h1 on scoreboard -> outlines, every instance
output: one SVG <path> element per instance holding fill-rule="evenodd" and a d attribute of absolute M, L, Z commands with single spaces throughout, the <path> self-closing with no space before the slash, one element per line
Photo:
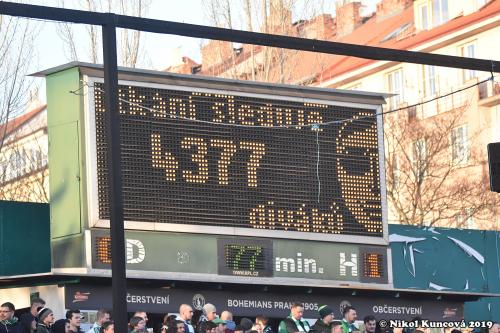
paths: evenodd
<path fill-rule="evenodd" d="M 124 216 L 126 221 L 153 223 L 168 230 L 266 237 L 326 240 L 342 240 L 346 235 L 379 238 L 384 236 L 383 172 L 381 142 L 382 128 L 380 116 L 376 115 L 384 98 L 374 94 L 343 93 L 338 91 L 265 85 L 231 81 L 203 79 L 184 80 L 173 77 L 160 84 L 135 81 L 119 81 L 119 109 L 121 116 L 121 134 Z M 107 145 L 107 127 L 105 121 L 104 86 L 100 78 L 89 78 L 91 87 L 88 94 L 90 110 L 87 121 L 91 130 L 88 136 L 96 172 L 91 176 L 94 180 L 94 194 L 89 197 L 96 209 L 94 216 L 97 221 L 109 220 Z"/>

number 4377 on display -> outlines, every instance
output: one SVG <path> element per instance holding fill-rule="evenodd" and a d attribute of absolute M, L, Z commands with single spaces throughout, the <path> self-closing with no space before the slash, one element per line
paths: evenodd
<path fill-rule="evenodd" d="M 240 149 L 250 151 L 249 158 L 247 162 L 247 185 L 250 187 L 257 187 L 257 169 L 259 168 L 261 159 L 265 154 L 265 143 L 246 141 L 240 141 L 238 144 L 231 140 L 221 139 L 211 139 L 207 140 L 199 137 L 184 137 L 180 143 L 180 149 L 192 150 L 191 160 L 196 166 L 196 170 L 182 170 L 182 176 L 186 182 L 195 183 L 207 183 L 209 176 L 209 165 L 207 157 L 209 147 L 213 148 L 219 151 L 217 162 L 217 167 L 218 183 L 221 185 L 229 185 L 229 180 L 228 168 L 234 154 Z M 165 176 L 168 181 L 177 181 L 179 163 L 176 157 L 172 153 L 162 149 L 160 134 L 151 134 L 151 143 L 152 167 L 165 170 Z"/>

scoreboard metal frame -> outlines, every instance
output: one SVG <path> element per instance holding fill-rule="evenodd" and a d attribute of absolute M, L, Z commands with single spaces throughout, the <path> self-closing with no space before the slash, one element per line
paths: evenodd
<path fill-rule="evenodd" d="M 132 221 L 125 220 L 125 229 L 132 230 L 157 231 L 169 231 L 204 234 L 215 234 L 223 236 L 242 236 L 262 238 L 277 238 L 333 242 L 375 245 L 388 245 L 387 208 L 386 197 L 382 116 L 376 116 L 378 147 L 378 158 L 382 221 L 383 232 L 381 237 L 359 235 L 337 234 L 330 234 L 296 231 L 274 230 L 220 226 Z M 261 89 L 254 89 L 266 86 L 273 86 L 256 83 L 247 83 L 237 82 L 244 88 L 221 90 L 219 82 L 223 86 L 228 84 L 228 80 L 198 78 L 206 87 L 187 86 L 188 80 L 184 82 L 178 77 L 162 76 L 157 80 L 163 83 L 144 82 L 140 77 L 136 80 L 131 76 L 119 81 L 120 85 L 162 89 L 169 89 L 181 91 L 218 94 L 230 94 L 247 97 L 300 102 L 317 103 L 371 110 L 379 114 L 382 109 L 380 105 L 359 103 L 329 99 L 309 98 L 287 95 L 286 90 L 293 90 L 292 86 L 274 85 L 276 89 L 268 94 L 263 94 Z M 91 228 L 109 228 L 109 220 L 99 218 L 98 181 L 97 170 L 96 122 L 93 85 L 104 82 L 102 78 L 84 75 L 83 80 L 88 83 L 84 89 L 84 106 L 87 192 L 88 221 Z M 306 95 L 309 88 L 300 87 L 301 93 Z M 364 93 L 353 92 L 352 100 L 356 100 L 356 96 Z"/>

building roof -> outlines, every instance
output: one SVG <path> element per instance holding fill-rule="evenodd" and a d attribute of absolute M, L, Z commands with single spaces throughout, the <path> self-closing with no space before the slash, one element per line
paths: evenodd
<path fill-rule="evenodd" d="M 405 38 L 395 38 L 384 40 L 392 32 L 406 25 L 408 30 L 413 25 L 414 21 L 413 10 L 413 6 L 409 6 L 400 14 L 378 22 L 375 15 L 352 33 L 346 36 L 340 41 L 346 43 L 375 46 L 403 50 L 410 50 L 461 29 L 500 14 L 500 0 L 493 0 L 477 11 L 469 15 L 455 18 L 442 25 L 430 30 L 422 31 Z M 339 55 L 334 57 L 332 61 L 324 72 L 318 74 L 318 81 L 324 81 L 378 61 L 370 59 L 356 58 Z"/>
<path fill-rule="evenodd" d="M 8 122 L 0 125 L 0 135 L 4 135 L 7 136 L 26 123 L 37 115 L 44 111 L 48 105 L 44 104 L 35 108 L 28 112 L 8 121 Z M 5 135 L 4 133 L 5 130 Z"/>

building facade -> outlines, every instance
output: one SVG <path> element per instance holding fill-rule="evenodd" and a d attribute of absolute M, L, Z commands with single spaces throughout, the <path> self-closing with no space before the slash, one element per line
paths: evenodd
<path fill-rule="evenodd" d="M 15 118 L 0 126 L 0 134 L 2 138 L 2 144 L 0 150 L 0 196 L 1 200 L 36 202 L 49 202 L 48 179 L 48 146 L 47 123 L 47 109 L 46 105 L 41 105 L 33 108 L 28 112 Z"/>
<path fill-rule="evenodd" d="M 202 49 L 202 65 L 193 66 L 193 73 L 245 79 L 278 82 L 344 89 L 383 92 L 394 94 L 383 108 L 391 113 L 384 116 L 385 128 L 387 183 L 389 206 L 389 222 L 414 225 L 488 229 L 499 229 L 497 209 L 499 197 L 488 190 L 487 143 L 500 141 L 500 85 L 492 73 L 441 67 L 373 60 L 289 50 L 280 50 L 248 45 L 233 50 L 230 43 L 212 41 Z M 284 15 L 287 26 L 281 25 L 264 31 L 289 34 L 293 36 L 473 58 L 498 59 L 500 55 L 498 49 L 492 47 L 500 32 L 500 1 L 398 0 L 383 0 L 378 3 L 376 12 L 366 16 L 361 15 L 362 5 L 361 1 L 337 1 L 336 17 L 324 14 L 305 21 L 291 23 L 291 15 Z M 277 14 L 270 10 L 270 21 Z"/>

